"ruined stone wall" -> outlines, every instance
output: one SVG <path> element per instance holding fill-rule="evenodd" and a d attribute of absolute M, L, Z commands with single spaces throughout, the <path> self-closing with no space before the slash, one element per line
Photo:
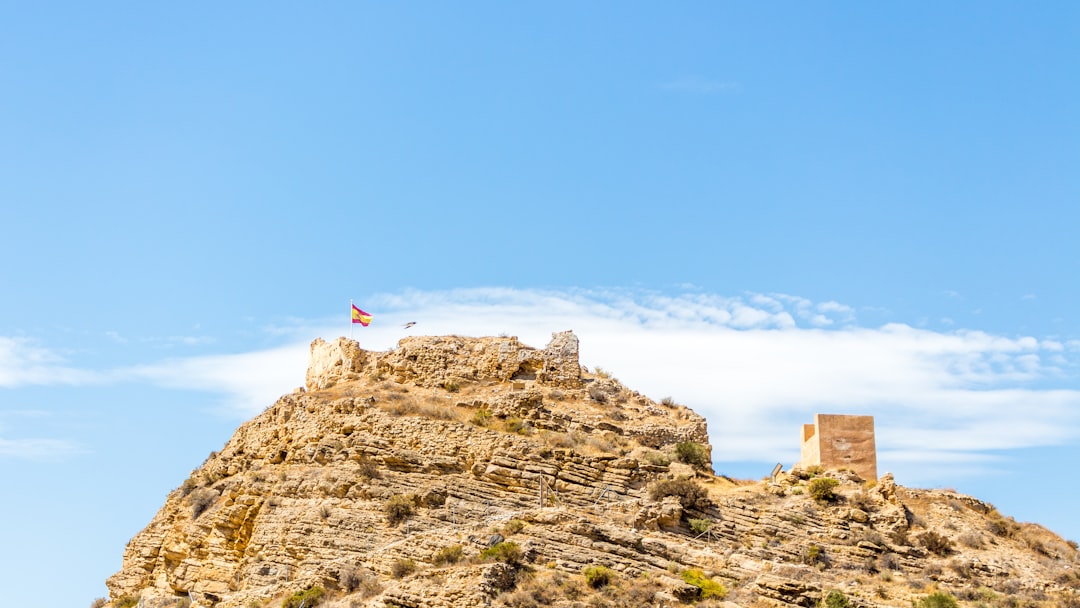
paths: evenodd
<path fill-rule="evenodd" d="M 816 436 L 817 428 L 815 424 L 804 424 L 802 431 L 802 443 L 800 464 L 804 466 L 809 466 L 805 463 L 820 464 L 821 461 L 819 443 Z"/>
<path fill-rule="evenodd" d="M 799 465 L 804 468 L 815 465 L 835 469 L 845 468 L 851 470 L 866 480 L 877 480 L 876 448 L 873 416 L 815 414 L 815 423 L 811 425 L 804 425 L 802 433 L 803 438 L 801 459 Z"/>
<path fill-rule="evenodd" d="M 361 349 L 356 341 L 341 337 L 330 343 L 318 338 L 312 342 L 305 386 L 308 391 L 324 390 L 344 381 L 355 380 L 362 374 L 382 375 L 400 383 L 407 382 L 423 386 L 441 386 L 452 383 L 488 380 L 503 382 L 513 380 L 534 380 L 541 385 L 566 388 L 578 388 L 582 385 L 578 338 L 572 331 L 554 332 L 551 341 L 543 351 L 526 345 L 513 336 L 474 338 L 455 336 L 419 336 L 402 338 L 394 351 L 374 352 Z"/>

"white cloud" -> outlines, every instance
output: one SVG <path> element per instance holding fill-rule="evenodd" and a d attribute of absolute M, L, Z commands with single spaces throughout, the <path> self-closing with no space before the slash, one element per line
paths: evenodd
<path fill-rule="evenodd" d="M 854 309 L 834 301 L 829 301 L 817 303 L 805 298 L 784 294 L 772 294 L 768 296 L 753 296 L 750 301 L 767 307 L 774 312 L 779 312 L 787 308 L 791 309 L 794 316 L 807 322 L 814 327 L 827 327 L 839 324 L 849 324 L 855 321 Z"/>
<path fill-rule="evenodd" d="M 669 395 L 707 416 L 717 461 L 791 462 L 798 458 L 799 430 L 817 412 L 870 414 L 876 416 L 883 469 L 907 467 L 909 479 L 921 475 L 922 455 L 933 452 L 939 466 L 968 470 L 992 464 L 991 451 L 1060 444 L 1080 437 L 1080 390 L 1040 389 L 1040 382 L 1065 379 L 1073 386 L 1074 346 L 1065 354 L 1061 342 L 999 336 L 971 330 L 940 332 L 895 323 L 869 329 L 850 325 L 824 329 L 815 314 L 831 313 L 854 321 L 852 309 L 836 302 L 816 303 L 793 296 L 751 294 L 740 299 L 697 294 L 679 297 L 611 292 L 566 293 L 480 289 L 381 296 L 371 301 L 377 322 L 357 335 L 373 349 L 390 348 L 403 333 L 396 327 L 398 319 L 419 321 L 413 331 L 420 334 L 517 335 L 527 343 L 543 347 L 553 332 L 572 328 L 581 339 L 582 364 L 607 368 L 631 387 L 658 399 Z M 387 315 L 387 326 L 379 326 L 379 314 Z"/>
<path fill-rule="evenodd" d="M 32 340 L 20 337 L 8 337 L 0 336 L 0 388 L 10 388 L 27 385 L 82 385 L 100 382 L 103 378 L 97 373 L 72 367 L 65 364 L 65 358 L 54 350 L 39 346 Z"/>
<path fill-rule="evenodd" d="M 223 406 L 235 414 L 249 415 L 260 411 L 273 403 L 283 394 L 303 385 L 309 348 L 307 343 L 294 343 L 273 349 L 236 354 L 198 356 L 168 360 L 158 363 L 119 370 L 113 375 L 117 378 L 149 381 L 170 388 L 215 392 L 225 395 Z"/>
<path fill-rule="evenodd" d="M 52 417 L 53 413 L 45 410 L 35 409 L 0 409 L 0 459 L 7 458 L 35 461 L 56 461 L 63 460 L 73 455 L 85 453 L 85 449 L 73 442 L 61 439 L 43 438 L 9 438 L 11 432 L 5 423 L 5 418 L 34 419 L 42 419 Z"/>
<path fill-rule="evenodd" d="M 813 315 L 800 314 L 799 310 L 853 316 L 850 308 L 834 302 L 817 304 L 794 296 L 752 294 L 740 299 L 698 294 L 681 297 L 621 292 L 549 292 L 494 288 L 433 292 L 410 292 L 373 297 L 368 308 L 376 316 L 372 326 L 355 332 L 362 346 L 374 350 L 390 349 L 405 334 L 516 335 L 529 345 L 544 346 L 553 332 L 572 328 L 581 339 L 582 364 L 607 368 L 628 385 L 657 399 L 669 395 L 707 416 L 717 461 L 794 461 L 798 456 L 799 430 L 817 412 L 870 414 L 876 416 L 882 467 L 910 467 L 909 477 L 917 477 L 925 454 L 932 453 L 940 467 L 974 468 L 988 464 L 990 451 L 1059 444 L 1078 437 L 1080 390 L 1040 390 L 1039 381 L 1066 377 L 1076 346 L 1066 354 L 1059 340 L 1041 342 L 1032 337 L 1010 338 L 965 329 L 946 333 L 894 323 L 875 328 L 849 326 L 823 330 Z M 329 338 L 341 334 L 336 324 L 318 335 Z M 411 319 L 419 323 L 409 331 L 401 330 L 400 324 Z"/>
<path fill-rule="evenodd" d="M 1075 373 L 1080 342 L 1007 337 L 967 329 L 944 332 L 894 323 L 876 327 L 858 327 L 852 309 L 835 301 L 816 303 L 800 297 L 777 294 L 728 297 L 697 293 L 680 296 L 628 291 L 554 291 L 483 288 L 433 292 L 411 291 L 373 296 L 361 305 L 375 316 L 370 328 L 351 327 L 345 317 L 273 327 L 269 332 L 289 344 L 265 351 L 174 359 L 108 374 L 114 380 L 149 381 L 166 387 L 222 393 L 229 410 L 244 417 L 255 414 L 303 383 L 309 342 L 318 336 L 329 340 L 352 331 L 364 349 L 387 350 L 409 335 L 517 336 L 525 343 L 542 348 L 554 332 L 571 329 L 581 338 L 581 364 L 610 370 L 628 386 L 659 400 L 668 395 L 706 416 L 717 462 L 792 463 L 798 459 L 801 424 L 812 422 L 814 413 L 874 414 L 878 433 L 879 468 L 894 472 L 906 484 L 991 468 L 1001 450 L 1068 444 L 1080 437 L 1080 394 Z M 25 382 L 34 366 L 27 362 L 28 346 L 0 341 L 0 371 Z M 44 368 L 55 370 L 59 364 L 45 352 L 36 353 Z M 400 327 L 409 320 L 418 324 L 409 330 Z M 11 367 L 13 353 L 24 362 Z"/>
<path fill-rule="evenodd" d="M 817 304 L 817 309 L 822 312 L 852 314 L 854 313 L 853 308 L 834 301 L 828 301 Z"/>

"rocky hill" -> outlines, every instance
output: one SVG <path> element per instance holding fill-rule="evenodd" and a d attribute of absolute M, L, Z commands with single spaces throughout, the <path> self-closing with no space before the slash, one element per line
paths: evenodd
<path fill-rule="evenodd" d="M 658 402 L 623 386 L 606 372 L 580 367 L 577 337 L 563 331 L 544 349 L 531 348 L 512 337 L 470 338 L 452 336 L 404 338 L 393 351 L 371 352 L 346 339 L 313 342 L 305 387 L 282 398 L 243 426 L 170 494 L 160 512 L 126 547 L 122 569 L 108 580 L 111 606 L 298 607 L 545 606 L 676 606 L 685 604 L 739 606 L 935 606 L 953 599 L 975 606 L 1080 606 L 1080 563 L 1075 542 L 1063 540 L 1040 526 L 1015 522 L 982 501 L 949 491 L 904 489 L 889 476 L 865 481 L 847 471 L 791 470 L 762 481 L 735 481 L 712 473 L 705 419 L 668 398 Z"/>

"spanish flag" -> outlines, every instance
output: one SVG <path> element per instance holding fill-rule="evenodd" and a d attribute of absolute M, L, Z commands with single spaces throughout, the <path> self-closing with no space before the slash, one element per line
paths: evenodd
<path fill-rule="evenodd" d="M 372 319 L 372 315 L 360 309 L 356 306 L 352 304 L 352 323 L 358 323 L 365 327 L 369 325 Z"/>

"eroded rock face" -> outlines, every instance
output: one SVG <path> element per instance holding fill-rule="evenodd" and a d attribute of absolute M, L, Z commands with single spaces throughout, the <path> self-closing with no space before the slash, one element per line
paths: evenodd
<path fill-rule="evenodd" d="M 306 378 L 306 387 L 309 391 L 329 388 L 342 381 L 354 380 L 362 373 L 379 374 L 394 378 L 398 382 L 433 387 L 462 382 L 528 380 L 543 386 L 571 388 L 580 388 L 582 374 L 578 356 L 578 340 L 572 331 L 554 333 L 552 340 L 545 349 L 539 350 L 520 343 L 516 337 L 474 338 L 455 336 L 423 336 L 402 338 L 395 350 L 382 353 L 361 350 L 357 342 L 341 337 L 331 344 L 317 338 L 311 345 L 311 359 Z"/>
<path fill-rule="evenodd" d="M 313 341 L 310 347 L 310 358 L 305 381 L 306 389 L 310 391 L 330 388 L 339 382 L 347 379 L 354 378 L 357 371 L 363 368 L 367 360 L 369 353 L 360 349 L 359 344 L 355 341 L 341 337 L 333 342 L 329 343 L 320 338 Z"/>
<path fill-rule="evenodd" d="M 808 497 L 808 474 L 792 471 L 767 482 L 736 482 L 677 461 L 676 443 L 692 441 L 709 450 L 705 419 L 683 406 L 660 404 L 617 383 L 582 371 L 575 335 L 557 332 L 546 349 L 533 349 L 512 338 L 410 337 L 390 352 L 366 352 L 347 339 L 313 341 L 305 391 L 287 395 L 249 422 L 169 495 L 159 513 L 126 547 L 122 569 L 107 581 L 112 599 L 140 594 L 144 608 L 165 608 L 191 597 L 199 607 L 233 608 L 279 604 L 290 593 L 320 585 L 343 606 L 495 606 L 517 583 L 518 564 L 481 559 L 481 553 L 504 541 L 516 545 L 520 561 L 545 577 L 579 577 L 586 566 L 607 566 L 623 581 L 654 580 L 653 604 L 696 600 L 703 591 L 678 575 L 692 567 L 730 588 L 733 606 L 767 600 L 778 606 L 809 606 L 868 564 L 919 577 L 935 559 L 916 539 L 930 527 L 950 536 L 972 584 L 993 588 L 1003 582 L 1051 596 L 1069 591 L 1063 568 L 1077 563 L 1076 550 L 1048 532 L 1038 538 L 1041 554 L 1019 524 L 1003 520 L 983 502 L 942 491 L 909 491 L 896 485 L 889 474 L 873 489 L 837 471 L 837 500 L 822 504 Z M 906 586 L 885 602 L 868 592 L 852 605 L 910 605 L 914 592 Z M 660 481 L 688 481 L 705 495 L 652 495 Z M 962 546 L 961 535 L 979 530 L 981 549 Z M 953 584 L 954 569 L 938 568 L 940 584 Z M 569 608 L 573 601 L 555 597 L 550 605 Z M 1002 527 L 1003 534 L 987 533 L 987 521 Z"/>
<path fill-rule="evenodd" d="M 541 354 L 542 368 L 537 374 L 537 380 L 540 384 L 560 387 L 575 388 L 581 385 L 581 368 L 579 362 L 579 341 L 572 331 L 554 333 L 551 341 Z"/>

